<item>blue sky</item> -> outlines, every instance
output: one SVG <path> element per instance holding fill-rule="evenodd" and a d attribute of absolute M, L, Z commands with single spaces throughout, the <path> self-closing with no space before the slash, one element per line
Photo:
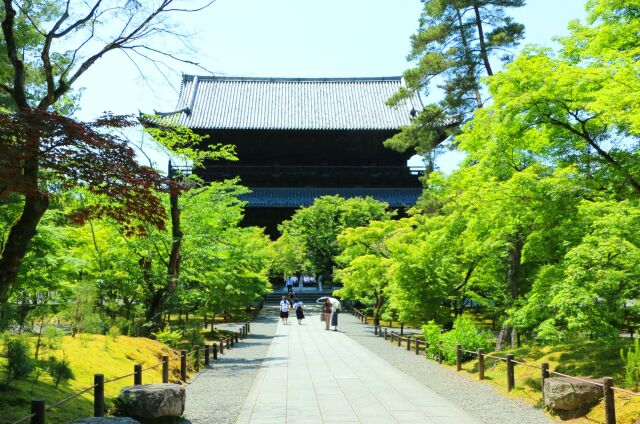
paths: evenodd
<path fill-rule="evenodd" d="M 182 50 L 208 70 L 218 75 L 282 77 L 355 77 L 400 75 L 409 65 L 405 60 L 410 47 L 409 36 L 415 32 L 422 5 L 419 0 L 217 0 L 210 8 L 197 14 L 184 15 L 179 23 L 186 32 L 194 34 L 188 41 L 189 52 L 177 43 L 172 47 Z M 123 54 L 114 53 L 99 62 L 77 82 L 79 87 L 84 87 L 79 117 L 89 119 L 103 112 L 130 113 L 172 110 L 176 103 L 181 73 L 204 73 L 204 71 L 176 63 L 159 73 L 153 66 L 142 64 L 144 78 Z M 584 0 L 528 0 L 526 7 L 510 13 L 526 27 L 526 43 L 553 46 L 552 37 L 566 33 L 567 22 L 574 19 L 584 19 Z"/>

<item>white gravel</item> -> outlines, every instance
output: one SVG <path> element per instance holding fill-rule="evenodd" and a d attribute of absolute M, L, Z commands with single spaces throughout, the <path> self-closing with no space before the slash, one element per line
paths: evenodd
<path fill-rule="evenodd" d="M 519 400 L 507 398 L 496 391 L 490 384 L 480 383 L 412 352 L 407 351 L 374 335 L 372 326 L 363 324 L 345 312 L 339 318 L 339 329 L 360 344 L 405 373 L 446 398 L 483 422 L 489 424 L 547 424 L 555 421 L 543 412 Z M 207 369 L 198 374 L 187 387 L 187 403 L 182 423 L 206 424 L 228 424 L 235 423 L 275 333 L 278 316 L 274 307 L 266 307 L 252 323 L 250 336 L 222 355 Z"/>
<path fill-rule="evenodd" d="M 342 313 L 340 317 L 340 324 L 339 329 L 357 342 L 394 366 L 468 412 L 473 416 L 487 424 L 546 424 L 554 422 L 552 418 L 540 410 L 517 399 L 508 398 L 500 394 L 489 384 L 471 380 L 467 377 L 424 357 L 411 352 L 379 337 L 374 335 L 373 326 L 364 324 L 348 313 Z"/>
<path fill-rule="evenodd" d="M 190 383 L 187 388 L 186 408 L 181 423 L 208 424 L 226 424 L 235 423 L 257 373 L 267 352 L 275 332 L 278 318 L 276 314 L 265 308 L 250 325 L 250 335 L 230 349 L 225 349 L 223 355 L 219 355 L 217 361 L 211 360 L 211 364 L 208 368 L 201 371 Z M 235 325 L 225 325 L 224 329 L 239 329 L 243 324 Z"/>

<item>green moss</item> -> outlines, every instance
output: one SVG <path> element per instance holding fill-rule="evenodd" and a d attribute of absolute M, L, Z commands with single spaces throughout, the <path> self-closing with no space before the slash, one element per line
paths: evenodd
<path fill-rule="evenodd" d="M 132 373 L 134 364 L 139 363 L 145 368 L 160 363 L 162 355 L 170 355 L 170 378 L 176 381 L 179 376 L 179 364 L 178 353 L 152 339 L 120 336 L 113 340 L 110 336 L 94 335 L 84 335 L 75 337 L 65 336 L 60 349 L 45 352 L 40 359 L 45 359 L 52 355 L 59 358 L 64 354 L 75 377 L 55 388 L 53 379 L 46 373 L 42 373 L 36 383 L 33 379 L 16 381 L 11 387 L 4 387 L 0 392 L 0 423 L 9 423 L 29 414 L 31 399 L 42 398 L 49 405 L 89 386 L 93 385 L 94 374 L 103 373 L 106 380 Z M 47 414 L 47 423 L 64 423 L 71 419 L 93 415 L 93 392 L 89 391 Z M 133 377 L 128 377 L 122 380 L 105 385 L 105 396 L 109 405 L 123 387 L 133 384 Z M 143 372 L 143 383 L 162 382 L 161 367 Z M 0 368 L 4 369 L 4 362 L 0 362 Z"/>

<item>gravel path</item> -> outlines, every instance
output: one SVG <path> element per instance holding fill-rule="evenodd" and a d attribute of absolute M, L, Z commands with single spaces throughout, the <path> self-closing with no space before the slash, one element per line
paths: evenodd
<path fill-rule="evenodd" d="M 372 326 L 363 324 L 350 314 L 342 313 L 339 319 L 339 329 L 357 342 L 402 371 L 465 410 L 478 419 L 487 424 L 546 424 L 554 422 L 551 418 L 541 411 L 519 400 L 508 398 L 500 394 L 491 385 L 472 380 L 448 368 L 438 365 L 435 361 L 426 360 L 423 356 L 398 348 L 393 344 L 374 335 Z"/>
<path fill-rule="evenodd" d="M 507 398 L 497 392 L 491 385 L 474 381 L 450 369 L 399 348 L 373 335 L 372 326 L 363 324 L 346 312 L 340 315 L 339 330 L 381 358 L 463 409 L 484 423 L 499 424 L 548 424 L 554 421 L 545 414 L 520 400 Z M 266 307 L 251 324 L 250 336 L 225 353 L 193 379 L 187 388 L 187 405 L 182 423 L 206 424 L 211 423 L 228 424 L 235 423 L 274 337 L 278 319 L 276 308 Z M 309 319 L 317 318 L 315 313 L 310 313 Z"/>
<path fill-rule="evenodd" d="M 212 365 L 198 374 L 190 383 L 187 388 L 187 401 L 182 423 L 207 424 L 215 423 L 222 424 L 235 423 L 246 398 L 273 338 L 278 318 L 275 310 L 266 307 L 251 324 L 251 331 L 248 338 L 242 340 L 232 348 L 224 350 L 224 355 L 219 355 L 217 361 L 210 360 Z M 241 328 L 241 323 L 236 326 L 225 325 L 225 329 Z"/>

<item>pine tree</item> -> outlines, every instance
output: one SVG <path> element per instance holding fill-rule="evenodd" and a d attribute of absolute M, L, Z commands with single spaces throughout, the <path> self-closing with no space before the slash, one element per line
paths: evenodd
<path fill-rule="evenodd" d="M 491 60 L 497 57 L 505 63 L 512 59 L 509 49 L 516 47 L 524 35 L 524 26 L 516 22 L 505 13 L 505 9 L 525 6 L 525 0 L 422 0 L 424 7 L 420 18 L 418 32 L 411 37 L 412 49 L 408 59 L 417 65 L 404 73 L 406 86 L 390 99 L 389 103 L 393 105 L 417 91 L 429 94 L 433 84 L 443 90 L 442 100 L 436 104 L 428 105 L 414 120 L 413 125 L 387 141 L 388 147 L 403 151 L 414 146 L 418 154 L 426 154 L 459 130 L 460 125 L 471 117 L 473 111 L 484 106 L 481 78 L 493 75 Z"/>

